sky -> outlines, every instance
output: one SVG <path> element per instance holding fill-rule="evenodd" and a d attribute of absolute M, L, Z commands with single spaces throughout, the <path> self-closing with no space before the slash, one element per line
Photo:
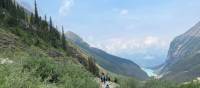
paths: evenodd
<path fill-rule="evenodd" d="M 145 67 L 158 65 L 162 63 L 166 60 L 167 51 L 169 47 L 171 41 L 177 36 L 185 32 L 200 20 L 200 0 L 37 0 L 40 15 L 44 17 L 45 13 L 48 17 L 52 16 L 54 24 L 59 26 L 63 25 L 66 31 L 72 31 L 80 36 L 92 46 L 102 49 L 112 54 L 129 59 L 135 62 L 141 66 Z M 18 0 L 22 5 L 29 9 L 33 11 L 33 0 Z"/>

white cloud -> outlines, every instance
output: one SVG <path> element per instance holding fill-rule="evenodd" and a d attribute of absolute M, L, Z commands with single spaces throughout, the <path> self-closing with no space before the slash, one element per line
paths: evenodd
<path fill-rule="evenodd" d="M 150 55 L 146 55 L 145 57 L 144 55 L 144 59 L 150 60 L 157 59 L 155 57 Z"/>
<path fill-rule="evenodd" d="M 62 0 L 62 3 L 59 9 L 59 14 L 62 16 L 66 16 L 69 12 L 74 4 L 74 0 Z"/>
<path fill-rule="evenodd" d="M 116 38 L 108 39 L 101 41 L 96 42 L 92 41 L 91 43 L 91 40 L 87 41 L 88 42 L 94 47 L 96 47 L 104 50 L 108 52 L 113 54 L 117 54 L 127 52 L 127 53 L 144 52 L 148 51 L 152 49 L 159 49 L 163 50 L 162 49 L 166 50 L 168 47 L 170 41 L 167 39 L 159 39 L 161 38 L 150 36 L 145 37 L 140 39 L 128 38 Z M 88 40 L 87 38 L 84 40 Z"/>
<path fill-rule="evenodd" d="M 124 16 L 129 14 L 129 10 L 125 9 L 123 9 L 120 11 L 120 15 Z"/>
<path fill-rule="evenodd" d="M 159 42 L 159 39 L 156 37 L 149 36 L 147 37 L 143 40 L 145 45 L 151 45 L 155 44 Z"/>

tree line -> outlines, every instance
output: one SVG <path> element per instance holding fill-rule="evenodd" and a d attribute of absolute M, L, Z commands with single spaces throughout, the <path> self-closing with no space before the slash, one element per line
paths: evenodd
<path fill-rule="evenodd" d="M 54 25 L 50 16 L 48 21 L 46 14 L 43 20 L 41 16 L 39 16 L 38 11 L 37 4 L 36 0 L 35 0 L 34 7 L 35 5 L 34 13 L 31 12 L 27 10 L 21 6 L 14 0 L 0 0 L 0 4 L 1 14 L 0 12 L 1 25 L 3 25 L 9 27 L 19 27 L 25 30 L 25 29 L 35 34 L 32 34 L 37 36 L 52 46 L 56 48 L 60 48 L 58 47 L 62 46 L 63 50 L 66 50 L 66 44 L 67 44 L 64 36 L 64 31 L 62 31 L 63 33 L 60 33 L 56 27 Z M 39 45 L 40 41 L 38 39 L 35 43 L 35 45 Z M 14 32 L 14 33 L 18 34 L 15 32 Z M 64 29 L 63 27 L 62 30 Z M 20 27 L 21 26 L 23 27 Z"/>

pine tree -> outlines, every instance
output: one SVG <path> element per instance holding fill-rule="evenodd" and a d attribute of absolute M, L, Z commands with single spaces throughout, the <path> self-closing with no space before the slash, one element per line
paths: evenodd
<path fill-rule="evenodd" d="M 49 27 L 50 33 L 53 29 L 53 27 L 52 18 L 50 16 L 49 23 Z"/>
<path fill-rule="evenodd" d="M 5 8 L 5 0 L 0 0 L 0 6 L 1 8 Z"/>
<path fill-rule="evenodd" d="M 51 41 L 49 41 L 52 46 L 54 47 L 58 47 L 59 46 L 58 43 L 58 39 L 61 38 L 57 36 L 57 31 L 54 27 L 53 25 L 52 18 L 50 16 L 49 25 L 49 30 L 50 34 L 49 32 L 50 36 L 49 34 L 50 39 L 49 40 Z M 59 35 L 60 37 L 60 34 Z"/>
<path fill-rule="evenodd" d="M 35 7 L 35 24 L 37 24 L 39 19 L 39 17 L 38 13 L 37 4 L 36 0 L 35 1 L 34 5 Z"/>
<path fill-rule="evenodd" d="M 5 8 L 5 4 L 6 0 L 2 0 L 2 8 Z"/>
<path fill-rule="evenodd" d="M 47 22 L 47 16 L 45 14 L 45 22 Z"/>
<path fill-rule="evenodd" d="M 95 61 L 93 57 L 89 57 L 88 60 L 88 69 L 93 75 L 98 76 L 99 70 L 95 63 Z"/>
<path fill-rule="evenodd" d="M 62 43 L 62 48 L 66 51 L 67 50 L 66 43 L 66 38 L 64 32 L 64 27 L 62 25 L 62 39 L 61 37 Z"/>

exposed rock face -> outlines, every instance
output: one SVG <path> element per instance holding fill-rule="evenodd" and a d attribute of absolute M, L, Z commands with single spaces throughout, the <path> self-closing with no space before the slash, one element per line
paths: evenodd
<path fill-rule="evenodd" d="M 22 48 L 22 44 L 21 46 L 18 42 L 17 44 L 18 37 L 14 36 L 16 35 L 5 33 L 7 32 L 0 32 L 0 49 L 15 49 L 17 47 Z M 0 31 L 2 30 L 1 28 Z"/>
<path fill-rule="evenodd" d="M 163 68 L 160 73 L 163 77 L 164 79 L 175 80 L 179 82 L 182 82 L 192 80 L 192 79 L 197 77 L 200 76 L 200 39 L 200 22 L 199 22 L 188 31 L 181 35 L 175 38 L 171 43 L 168 53 L 168 59 L 165 64 Z"/>

